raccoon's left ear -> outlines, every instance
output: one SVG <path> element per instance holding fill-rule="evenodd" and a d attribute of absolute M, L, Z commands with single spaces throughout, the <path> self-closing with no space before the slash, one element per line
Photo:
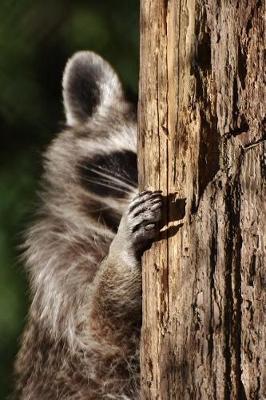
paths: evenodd
<path fill-rule="evenodd" d="M 77 124 L 83 123 L 95 116 L 95 114 L 111 107 L 118 108 L 123 108 L 124 100 L 124 96 L 121 83 L 117 75 L 113 69 L 105 60 L 95 53 L 88 51 L 82 51 L 74 54 L 67 63 L 63 77 L 63 95 L 65 112 L 68 125 L 73 126 Z"/>

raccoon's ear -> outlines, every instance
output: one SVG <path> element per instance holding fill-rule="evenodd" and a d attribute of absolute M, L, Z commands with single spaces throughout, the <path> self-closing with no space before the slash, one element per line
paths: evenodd
<path fill-rule="evenodd" d="M 64 105 L 67 122 L 70 126 L 86 122 L 90 118 L 100 111 L 112 106 L 117 107 L 122 107 L 124 95 L 121 83 L 117 75 L 111 66 L 105 60 L 95 53 L 88 51 L 82 51 L 74 54 L 69 60 L 66 65 L 63 77 L 63 93 Z"/>

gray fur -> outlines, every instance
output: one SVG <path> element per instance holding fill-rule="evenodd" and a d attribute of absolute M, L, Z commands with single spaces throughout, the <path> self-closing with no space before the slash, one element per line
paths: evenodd
<path fill-rule="evenodd" d="M 77 54 L 68 62 L 63 81 L 65 109 L 69 128 L 59 134 L 49 147 L 44 159 L 45 170 L 40 206 L 35 222 L 29 230 L 25 242 L 25 259 L 31 285 L 32 301 L 20 351 L 16 360 L 17 393 L 19 400 L 46 400 L 139 399 L 139 341 L 141 321 L 141 282 L 140 257 L 147 246 L 158 234 L 162 202 L 160 192 L 146 192 L 138 194 L 135 182 L 130 181 L 126 165 L 118 166 L 112 163 L 113 172 L 100 165 L 93 169 L 93 161 L 100 155 L 108 157 L 121 150 L 123 157 L 136 152 L 136 122 L 129 105 L 124 99 L 120 81 L 110 65 L 93 53 L 82 52 Z M 114 188 L 117 184 L 124 193 L 121 197 L 100 195 L 97 191 L 89 191 L 81 183 L 79 166 L 84 164 L 87 159 L 89 184 L 97 173 L 97 184 Z M 105 222 L 109 216 L 113 224 L 112 229 Z M 83 102 L 88 101 L 88 109 Z M 90 87 L 93 92 L 90 99 Z"/>

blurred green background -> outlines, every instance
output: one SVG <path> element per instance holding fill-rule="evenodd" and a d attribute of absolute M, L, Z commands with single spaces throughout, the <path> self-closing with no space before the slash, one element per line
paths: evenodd
<path fill-rule="evenodd" d="M 14 358 L 18 348 L 19 337 L 23 328 L 29 300 L 28 286 L 22 264 L 19 259 L 19 245 L 22 241 L 22 234 L 30 222 L 32 214 L 37 204 L 36 191 L 41 170 L 41 154 L 54 135 L 59 131 L 64 122 L 61 91 L 61 78 L 66 61 L 76 50 L 91 49 L 101 54 L 114 66 L 120 75 L 129 94 L 136 98 L 138 73 L 138 0 L 97 0 L 93 1 L 41 0 L 0 0 L 0 152 L 0 399 L 6 399 L 12 390 L 13 384 L 12 373 Z"/>

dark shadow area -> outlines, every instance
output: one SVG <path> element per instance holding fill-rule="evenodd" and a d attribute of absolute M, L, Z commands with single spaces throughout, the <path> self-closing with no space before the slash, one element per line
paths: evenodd
<path fill-rule="evenodd" d="M 175 235 L 180 229 L 183 225 L 183 223 L 173 226 L 170 227 L 165 230 L 166 231 L 160 232 L 159 238 L 155 241 L 157 241 L 169 238 L 175 236 Z"/>
<path fill-rule="evenodd" d="M 176 193 L 172 193 L 174 194 L 169 194 L 168 198 L 169 216 L 169 221 L 177 221 L 183 219 L 185 215 L 186 202 L 186 198 L 176 199 Z"/>
<path fill-rule="evenodd" d="M 161 230 L 165 225 L 166 227 L 167 222 L 175 222 L 179 221 L 183 219 L 185 215 L 186 199 L 182 198 L 183 199 L 176 199 L 176 193 L 171 193 L 167 196 L 163 196 L 163 201 L 164 217 L 160 226 Z M 161 231 L 157 241 L 169 238 L 174 236 L 179 230 L 183 225 L 183 223 L 179 223 L 178 225 L 173 225 L 162 231 Z"/>

